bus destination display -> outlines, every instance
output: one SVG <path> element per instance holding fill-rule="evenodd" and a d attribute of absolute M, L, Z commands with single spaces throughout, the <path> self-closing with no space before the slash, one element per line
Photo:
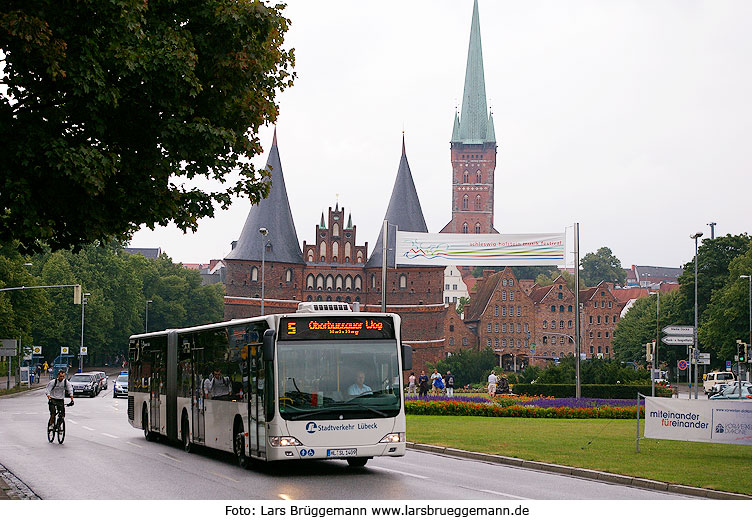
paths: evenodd
<path fill-rule="evenodd" d="M 395 339 L 394 327 L 392 319 L 387 317 L 371 317 L 331 316 L 329 317 L 299 317 L 282 319 L 278 339 L 285 340 L 368 339 Z"/>

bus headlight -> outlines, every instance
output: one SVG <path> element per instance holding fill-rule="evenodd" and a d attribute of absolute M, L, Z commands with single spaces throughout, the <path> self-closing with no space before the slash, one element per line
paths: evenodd
<path fill-rule="evenodd" d="M 397 443 L 406 441 L 405 432 L 401 432 L 399 433 L 390 433 L 385 436 L 381 439 L 379 443 Z"/>
<path fill-rule="evenodd" d="M 269 442 L 272 447 L 279 447 L 298 446 L 303 445 L 297 438 L 290 436 L 269 436 Z"/>

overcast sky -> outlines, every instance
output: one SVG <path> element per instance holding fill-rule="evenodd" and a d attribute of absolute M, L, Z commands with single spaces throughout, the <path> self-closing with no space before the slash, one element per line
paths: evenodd
<path fill-rule="evenodd" d="M 710 237 L 710 221 L 717 222 L 716 235 L 750 232 L 752 117 L 752 1 L 593 1 L 479 0 L 487 99 L 493 112 L 499 154 L 495 176 L 495 227 L 502 233 L 562 232 L 579 221 L 581 255 L 607 245 L 627 268 L 633 264 L 677 267 L 692 259 L 695 244 L 688 236 L 700 230 Z M 285 44 L 296 49 L 296 84 L 279 96 L 278 146 L 298 238 L 311 242 L 322 213 L 339 201 L 357 227 L 358 245 L 368 241 L 371 253 L 387 207 L 399 163 L 404 129 L 407 155 L 429 231 L 438 232 L 451 218 L 450 140 L 455 109 L 462 97 L 473 0 L 407 0 L 374 2 L 289 0 L 286 13 L 292 24 Z M 159 247 L 177 262 L 202 263 L 225 256 L 239 236 L 251 204 L 238 199 L 232 208 L 200 223 L 198 232 L 185 235 L 173 227 L 138 231 L 130 245 L 140 247 Z M 273 129 L 262 130 L 262 144 L 269 150 Z M 257 162 L 266 163 L 267 152 Z"/>

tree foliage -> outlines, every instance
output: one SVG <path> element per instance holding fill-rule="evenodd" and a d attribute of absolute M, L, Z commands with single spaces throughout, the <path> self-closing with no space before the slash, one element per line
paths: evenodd
<path fill-rule="evenodd" d="M 213 215 L 216 207 L 227 208 L 234 196 L 249 197 L 255 203 L 268 193 L 268 185 L 249 160 L 260 151 L 258 128 L 277 119 L 276 94 L 293 83 L 294 52 L 282 48 L 289 21 L 281 15 L 282 6 L 269 7 L 256 0 L 164 0 L 116 0 L 107 1 L 9 0 L 0 7 L 0 56 L 5 60 L 0 75 L 0 130 L 5 146 L 0 152 L 1 242 L 18 239 L 25 248 L 39 250 L 44 242 L 54 250 L 87 244 L 132 232 L 144 224 L 150 227 L 174 222 L 181 230 L 195 229 L 200 218 Z M 195 178 L 208 178 L 214 191 L 202 191 Z M 231 171 L 238 178 L 235 183 L 226 180 Z"/>
<path fill-rule="evenodd" d="M 594 286 L 602 281 L 611 282 L 618 285 L 622 285 L 626 279 L 626 272 L 622 267 L 620 260 L 614 256 L 610 248 L 606 247 L 602 247 L 594 253 L 587 253 L 581 260 L 581 278 L 587 285 Z"/>
<path fill-rule="evenodd" d="M 627 384 L 649 380 L 649 373 L 644 370 L 635 370 L 631 367 L 625 366 L 615 360 L 596 359 L 587 360 L 580 363 L 580 372 L 581 384 Z M 547 384 L 576 384 L 576 360 L 572 355 L 562 359 L 558 365 L 550 366 L 541 371 L 537 376 L 536 383 Z"/>
<path fill-rule="evenodd" d="M 455 377 L 455 386 L 462 386 L 469 384 L 485 381 L 491 371 L 496 367 L 497 363 L 496 355 L 489 349 L 485 349 L 481 351 L 466 349 L 462 349 L 446 358 L 437 362 L 436 367 L 440 373 L 445 374 L 449 369 Z"/>

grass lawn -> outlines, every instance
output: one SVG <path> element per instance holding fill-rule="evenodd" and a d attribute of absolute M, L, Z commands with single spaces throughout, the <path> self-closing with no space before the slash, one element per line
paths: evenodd
<path fill-rule="evenodd" d="M 407 437 L 408 441 L 591 469 L 692 486 L 751 495 L 752 446 L 675 441 L 641 438 L 636 452 L 636 420 L 583 419 L 571 420 L 523 418 L 503 418 L 407 415 Z M 640 420 L 640 435 L 643 435 L 643 421 Z"/>

